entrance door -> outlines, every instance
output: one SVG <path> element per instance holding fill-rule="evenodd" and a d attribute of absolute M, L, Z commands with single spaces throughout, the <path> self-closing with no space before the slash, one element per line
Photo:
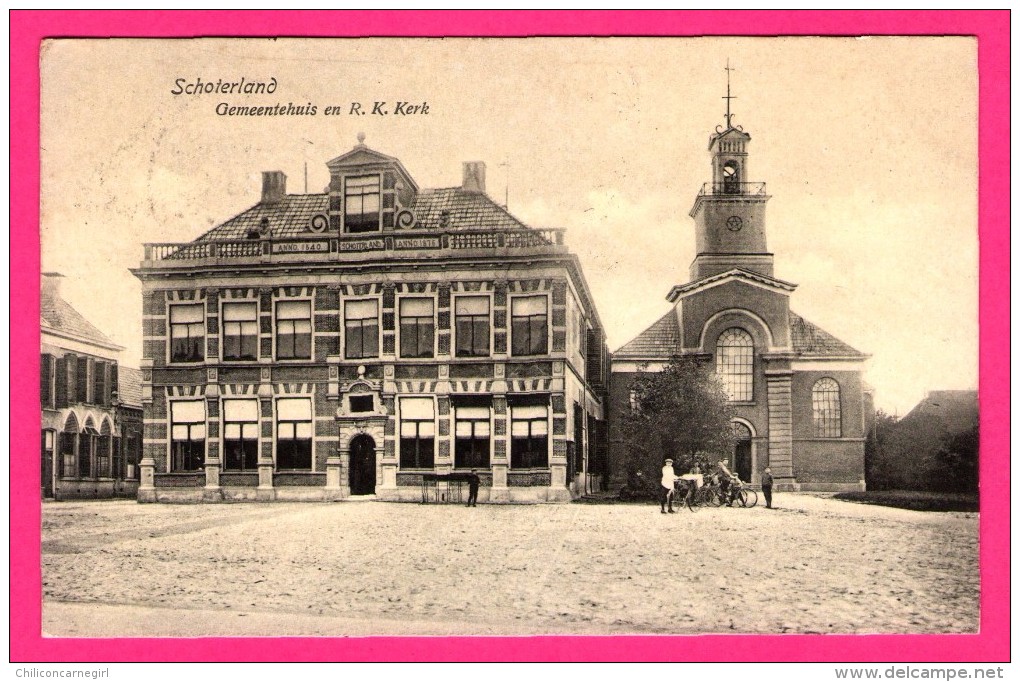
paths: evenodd
<path fill-rule="evenodd" d="M 45 429 L 42 433 L 42 468 L 41 472 L 42 492 L 43 498 L 53 498 L 53 467 L 55 436 L 55 431 Z"/>
<path fill-rule="evenodd" d="M 375 494 L 376 476 L 376 468 L 375 445 L 374 441 L 370 436 L 363 434 L 355 437 L 351 442 L 350 449 L 349 483 L 352 495 L 368 495 Z"/>
<path fill-rule="evenodd" d="M 734 441 L 733 466 L 735 471 L 742 481 L 749 482 L 752 476 L 752 446 L 751 433 L 747 426 L 739 422 L 732 422 Z"/>

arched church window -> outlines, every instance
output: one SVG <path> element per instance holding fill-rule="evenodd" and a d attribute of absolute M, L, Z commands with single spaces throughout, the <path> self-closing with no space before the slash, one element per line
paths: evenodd
<path fill-rule="evenodd" d="M 812 390 L 813 423 L 816 437 L 825 438 L 836 438 L 841 437 L 841 423 L 840 390 L 838 383 L 833 378 L 823 378 L 814 383 Z"/>
<path fill-rule="evenodd" d="M 718 339 L 716 355 L 716 370 L 730 401 L 753 401 L 753 364 L 754 348 L 753 339 L 745 330 L 738 328 L 731 328 L 724 331 Z"/>
<path fill-rule="evenodd" d="M 735 194 L 740 193 L 740 177 L 738 164 L 733 161 L 727 161 L 723 166 L 723 192 L 727 194 Z"/>

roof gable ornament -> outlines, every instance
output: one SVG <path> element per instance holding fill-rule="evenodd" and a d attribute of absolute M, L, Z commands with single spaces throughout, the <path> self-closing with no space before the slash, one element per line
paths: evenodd
<path fill-rule="evenodd" d="M 702 290 L 734 281 L 738 281 L 767 290 L 788 294 L 796 289 L 797 285 L 762 274 L 738 268 L 730 270 L 683 285 L 674 286 L 667 296 L 667 300 L 672 303 Z"/>

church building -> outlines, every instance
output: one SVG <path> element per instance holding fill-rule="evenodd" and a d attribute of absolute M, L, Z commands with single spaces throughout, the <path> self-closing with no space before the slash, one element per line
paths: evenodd
<path fill-rule="evenodd" d="M 143 358 L 144 448 L 138 497 L 139 501 L 334 500 L 370 496 L 383 500 L 423 501 L 424 482 L 478 470 L 481 502 L 564 502 L 599 486 L 609 453 L 605 416 L 609 367 L 604 330 L 576 256 L 565 246 L 563 230 L 528 227 L 486 195 L 484 162 L 465 162 L 460 187 L 421 189 L 400 160 L 368 148 L 361 135 L 354 149 L 327 162 L 330 183 L 322 193 L 288 194 L 283 172 L 265 172 L 259 201 L 188 244 L 146 244 L 144 262 L 133 271 L 143 284 Z"/>
<path fill-rule="evenodd" d="M 732 123 L 728 112 L 725 127 L 720 126 L 708 142 L 713 177 L 697 194 L 689 216 L 694 220 L 696 251 L 687 282 L 674 286 L 665 296 L 672 309 L 612 355 L 611 414 L 617 417 L 630 409 L 630 386 L 638 373 L 660 371 L 675 355 L 696 356 L 713 366 L 732 406 L 733 447 L 724 457 L 743 480 L 757 484 L 765 467 L 771 467 L 777 489 L 831 491 L 864 489 L 864 449 L 868 404 L 862 373 L 867 356 L 792 311 L 790 302 L 797 285 L 774 276 L 774 256 L 767 247 L 765 208 L 770 198 L 764 182 L 755 182 L 749 168 L 751 136 Z M 620 469 L 625 443 L 611 442 L 611 465 L 614 475 L 625 475 Z"/>

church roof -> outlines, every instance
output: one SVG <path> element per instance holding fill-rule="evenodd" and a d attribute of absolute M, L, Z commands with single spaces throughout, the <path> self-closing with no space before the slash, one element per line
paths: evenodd
<path fill-rule="evenodd" d="M 859 351 L 791 311 L 789 317 L 792 344 L 794 352 L 803 355 L 829 357 L 866 358 L 867 355 Z"/>
<path fill-rule="evenodd" d="M 91 323 L 54 291 L 44 287 L 41 294 L 40 309 L 41 327 L 60 334 L 74 338 L 78 340 L 103 346 L 109 349 L 118 350 L 122 349 Z"/>
<path fill-rule="evenodd" d="M 668 358 L 680 352 L 680 330 L 675 310 L 671 310 L 640 334 L 613 353 L 614 359 L 627 360 L 643 360 L 661 358 Z M 864 359 L 866 355 L 796 314 L 790 311 L 789 316 L 793 350 L 796 354 L 811 357 L 855 358 Z"/>
<path fill-rule="evenodd" d="M 629 358 L 638 359 L 662 357 L 669 357 L 680 351 L 680 332 L 675 310 L 671 310 L 636 337 L 613 353 L 614 358 L 624 359 Z"/>
<path fill-rule="evenodd" d="M 416 215 L 417 223 L 414 229 L 455 230 L 479 230 L 524 229 L 528 227 L 483 193 L 468 191 L 458 187 L 421 190 L 408 208 Z M 284 238 L 302 235 L 316 236 L 308 230 L 312 216 L 328 213 L 328 194 L 308 194 L 304 195 L 286 195 L 277 203 L 259 203 L 208 231 L 195 241 L 246 239 L 250 231 L 257 231 L 266 218 L 275 238 Z"/>

